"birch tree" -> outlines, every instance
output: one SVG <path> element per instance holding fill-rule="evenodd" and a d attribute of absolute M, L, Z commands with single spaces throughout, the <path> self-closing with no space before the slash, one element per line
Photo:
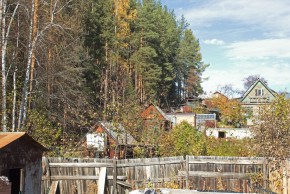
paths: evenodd
<path fill-rule="evenodd" d="M 5 31 L 6 27 L 6 15 L 5 17 L 6 9 L 7 0 L 2 0 L 0 5 L 1 11 L 0 18 L 1 16 L 1 60 L 2 74 L 1 72 L 2 78 L 2 125 L 3 131 L 7 131 L 6 120 L 6 59 L 6 46 L 7 48 L 6 39 L 6 35 Z"/>
<path fill-rule="evenodd" d="M 28 89 L 28 85 L 30 78 L 31 65 L 33 54 L 34 51 L 37 38 L 38 37 L 33 38 L 33 31 L 34 25 L 33 16 L 35 12 L 34 11 L 35 4 L 35 0 L 32 0 L 31 3 L 31 12 L 29 29 L 28 40 L 28 57 L 26 67 L 25 77 L 23 85 L 22 93 L 22 97 L 19 110 L 18 125 L 18 130 L 22 130 L 23 120 L 25 120 L 27 112 L 27 107 Z"/>
<path fill-rule="evenodd" d="M 33 88 L 33 84 L 32 82 L 34 78 L 35 66 L 35 50 L 39 39 L 45 40 L 47 35 L 50 31 L 51 28 L 56 28 L 62 31 L 65 28 L 61 24 L 55 23 L 55 17 L 60 14 L 62 11 L 72 0 L 65 2 L 61 5 L 62 2 L 58 0 L 53 1 L 51 0 L 49 6 L 50 12 L 49 21 L 40 27 L 42 28 L 38 30 L 38 18 L 39 12 L 38 14 L 39 0 L 31 0 L 30 20 L 29 25 L 27 49 L 27 60 L 21 96 L 21 101 L 19 109 L 18 125 L 18 129 L 21 130 L 25 121 L 27 115 L 28 109 L 28 98 L 29 94 L 31 95 Z"/>
<path fill-rule="evenodd" d="M 10 18 L 8 25 L 6 24 L 7 14 L 7 0 L 2 0 L 0 6 L 1 11 L 0 15 L 1 25 L 1 65 L 2 69 L 1 73 L 2 77 L 2 127 L 3 131 L 7 131 L 7 81 L 7 65 L 6 63 L 8 39 L 9 39 L 10 31 L 13 20 L 19 5 L 19 1 L 17 2 L 11 17 Z"/>

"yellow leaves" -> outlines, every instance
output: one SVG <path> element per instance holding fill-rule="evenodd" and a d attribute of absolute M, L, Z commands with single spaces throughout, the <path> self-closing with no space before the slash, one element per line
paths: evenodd
<path fill-rule="evenodd" d="M 129 48 L 129 43 L 131 36 L 131 29 L 130 24 L 136 17 L 136 10 L 131 8 L 130 5 L 130 0 L 121 0 L 123 1 L 116 0 L 115 2 L 114 0 L 115 6 L 115 10 L 114 8 L 115 16 L 115 35 L 118 40 L 116 43 L 117 44 L 116 46 L 121 50 L 125 50 Z M 121 56 L 118 56 L 118 61 L 128 72 L 129 66 L 128 61 L 123 59 Z"/>
<path fill-rule="evenodd" d="M 283 95 L 275 97 L 277 98 L 268 106 L 261 107 L 261 110 L 259 115 L 256 119 L 253 127 L 252 128 L 253 134 L 254 132 L 255 147 L 259 152 L 260 156 L 267 156 L 280 158 L 290 157 L 290 150 L 289 152 L 290 143 L 290 100 L 285 99 Z"/>
<path fill-rule="evenodd" d="M 200 155 L 204 154 L 205 147 L 203 135 L 192 126 L 186 122 L 182 122 L 182 123 L 176 126 L 170 131 L 161 138 L 162 139 L 161 144 L 160 150 L 162 155 L 164 156 L 191 155 Z"/>
<path fill-rule="evenodd" d="M 212 137 L 208 137 L 207 140 L 206 144 L 207 146 L 207 153 L 208 155 L 217 156 L 235 156 L 246 157 L 256 155 L 249 148 L 251 147 L 251 143 L 249 139 L 241 139 L 243 140 L 235 139 L 217 139 Z"/>
<path fill-rule="evenodd" d="M 212 106 L 215 108 L 218 108 L 220 112 L 222 121 L 226 124 L 229 123 L 233 124 L 240 123 L 244 121 L 244 116 L 243 111 L 240 104 L 237 100 L 228 99 L 227 97 L 221 96 L 219 97 L 213 98 L 212 102 Z"/>
<path fill-rule="evenodd" d="M 135 8 L 134 10 L 131 10 L 130 14 L 131 13 L 129 17 L 131 20 L 135 20 L 137 17 L 137 11 Z"/>
<path fill-rule="evenodd" d="M 169 182 L 165 182 L 164 184 L 164 188 L 179 189 L 180 189 L 180 186 L 177 180 L 175 183 L 175 181 L 171 181 Z"/>
<path fill-rule="evenodd" d="M 130 22 L 135 19 L 137 13 L 135 9 L 134 10 L 130 9 L 130 0 L 124 0 L 122 1 L 115 1 L 115 13 L 116 21 L 117 33 L 117 37 L 126 37 L 130 35 Z"/>

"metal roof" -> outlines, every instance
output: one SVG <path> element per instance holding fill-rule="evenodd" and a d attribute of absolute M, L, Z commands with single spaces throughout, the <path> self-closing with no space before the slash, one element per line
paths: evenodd
<path fill-rule="evenodd" d="M 99 123 L 116 142 L 120 145 L 127 145 L 125 144 L 132 145 L 137 144 L 137 142 L 132 136 L 132 135 L 127 132 L 121 124 L 116 124 L 109 122 L 99 122 Z"/>
<path fill-rule="evenodd" d="M 13 133 L 5 132 L 1 132 L 0 135 L 0 149 L 15 141 L 16 140 L 25 135 L 25 133 L 23 132 L 17 132 Z"/>
<path fill-rule="evenodd" d="M 2 149 L 6 147 L 8 145 L 20 139 L 24 139 L 28 142 L 29 142 L 31 146 L 35 146 L 39 148 L 39 149 L 43 151 L 47 151 L 47 149 L 41 145 L 41 144 L 36 141 L 30 136 L 24 132 L 0 132 L 0 149 Z"/>
<path fill-rule="evenodd" d="M 161 108 L 156 105 L 152 103 L 151 103 L 157 110 L 164 118 L 166 120 L 171 121 L 171 119 L 163 112 Z"/>
<path fill-rule="evenodd" d="M 197 114 L 195 113 L 191 113 L 177 112 L 172 112 L 170 113 L 166 113 L 166 114 L 168 117 L 178 115 L 176 116 L 182 115 L 182 116 L 186 115 L 190 116 L 194 116 Z"/>

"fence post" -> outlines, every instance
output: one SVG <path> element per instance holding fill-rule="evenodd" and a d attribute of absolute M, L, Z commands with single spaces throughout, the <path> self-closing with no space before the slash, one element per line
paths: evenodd
<path fill-rule="evenodd" d="M 288 194 L 288 161 L 286 158 L 284 161 L 284 165 L 282 165 L 283 167 L 283 192 L 284 194 Z"/>
<path fill-rule="evenodd" d="M 288 180 L 289 182 L 288 174 L 289 164 L 289 160 L 287 159 L 285 160 L 286 164 L 286 186 L 287 194 L 289 193 L 288 190 L 289 192 L 289 187 Z"/>
<path fill-rule="evenodd" d="M 289 179 L 288 174 L 289 164 L 289 160 L 287 159 L 285 160 L 286 164 L 286 186 L 287 194 L 289 193 L 289 181 L 288 183 Z"/>
<path fill-rule="evenodd" d="M 190 156 L 186 155 L 186 168 L 185 166 L 186 174 L 186 189 L 189 189 L 189 157 Z"/>
<path fill-rule="evenodd" d="M 113 194 L 117 194 L 117 162 L 115 158 L 113 160 Z"/>
<path fill-rule="evenodd" d="M 268 183 L 267 185 L 268 179 L 268 172 L 269 174 L 268 167 L 268 159 L 266 158 L 264 158 L 263 165 L 263 185 L 266 190 L 268 187 Z"/>
<path fill-rule="evenodd" d="M 45 175 L 46 179 L 44 182 L 45 185 L 46 183 L 46 189 L 50 187 L 52 183 L 51 181 L 50 166 L 49 167 L 50 163 L 47 157 L 43 157 L 42 162 L 43 160 L 43 164 L 41 165 L 45 165 L 43 167 L 43 171 L 45 171 Z"/>

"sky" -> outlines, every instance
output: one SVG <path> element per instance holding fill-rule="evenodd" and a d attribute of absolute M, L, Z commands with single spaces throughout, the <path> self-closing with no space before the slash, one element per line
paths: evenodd
<path fill-rule="evenodd" d="M 209 79 L 203 82 L 202 85 L 206 93 L 214 92 L 226 84 L 230 84 L 237 89 L 243 89 L 243 79 L 251 75 L 259 75 L 268 81 L 268 86 L 277 92 L 290 92 L 290 0 L 161 0 L 162 4 L 167 6 L 170 10 L 174 10 L 175 15 L 179 18 L 184 15 L 196 37 L 200 43 L 204 63 L 211 65 L 204 72 L 203 77 Z"/>

